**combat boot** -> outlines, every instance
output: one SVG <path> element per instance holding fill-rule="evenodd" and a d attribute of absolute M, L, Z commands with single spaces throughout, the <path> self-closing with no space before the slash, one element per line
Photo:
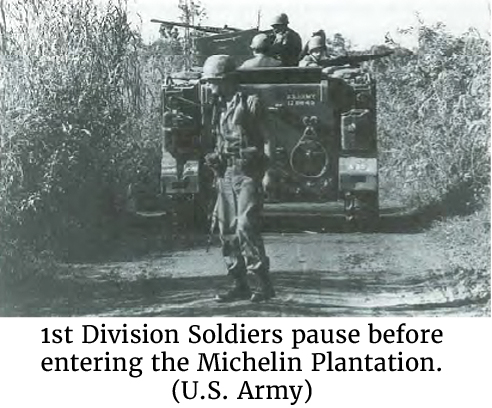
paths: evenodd
<path fill-rule="evenodd" d="M 252 293 L 247 281 L 246 276 L 239 278 L 235 278 L 235 283 L 233 288 L 226 292 L 216 295 L 215 300 L 220 303 L 224 303 L 250 299 L 252 295 Z"/>
<path fill-rule="evenodd" d="M 268 270 L 265 270 L 256 272 L 256 277 L 258 282 L 257 287 L 255 291 L 252 295 L 250 299 L 251 301 L 256 303 L 268 300 L 276 296 L 276 294 L 272 284 Z"/>

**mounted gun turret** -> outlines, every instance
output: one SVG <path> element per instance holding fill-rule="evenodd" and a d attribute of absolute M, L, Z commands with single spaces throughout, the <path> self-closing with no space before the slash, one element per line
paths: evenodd
<path fill-rule="evenodd" d="M 151 19 L 151 23 L 158 23 L 166 27 L 171 29 L 177 27 L 188 28 L 207 33 L 217 34 L 221 34 L 233 32 L 239 32 L 243 30 L 225 25 L 224 27 L 205 26 L 197 25 L 193 25 L 184 23 L 168 21 L 156 19 Z"/>
<path fill-rule="evenodd" d="M 152 19 L 151 22 L 163 25 L 167 28 L 173 29 L 175 27 L 194 30 L 206 34 L 201 36 L 196 36 L 193 38 L 196 55 L 195 56 L 197 65 L 201 67 L 206 59 L 211 55 L 224 54 L 232 56 L 238 65 L 252 56 L 250 45 L 252 38 L 260 31 L 256 28 L 244 30 L 226 25 L 222 27 L 194 25 L 178 22 L 169 21 L 157 19 Z"/>

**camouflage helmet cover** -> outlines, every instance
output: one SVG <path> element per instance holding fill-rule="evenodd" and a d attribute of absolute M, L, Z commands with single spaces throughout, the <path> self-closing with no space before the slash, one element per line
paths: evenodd
<path fill-rule="evenodd" d="M 215 79 L 224 79 L 226 76 L 235 71 L 236 67 L 235 61 L 231 56 L 227 55 L 213 55 L 208 57 L 203 66 L 202 80 Z"/>
<path fill-rule="evenodd" d="M 265 50 L 271 45 L 269 37 L 265 34 L 263 33 L 259 33 L 261 34 L 258 34 L 254 37 L 253 38 L 251 42 L 250 47 L 252 50 Z"/>
<path fill-rule="evenodd" d="M 271 26 L 278 25 L 287 25 L 289 24 L 289 20 L 287 14 L 283 13 L 277 15 L 272 19 Z"/>
<path fill-rule="evenodd" d="M 315 50 L 313 49 L 324 48 L 326 47 L 326 42 L 324 38 L 321 36 L 317 35 L 312 37 L 311 38 L 308 42 L 308 52 Z"/>

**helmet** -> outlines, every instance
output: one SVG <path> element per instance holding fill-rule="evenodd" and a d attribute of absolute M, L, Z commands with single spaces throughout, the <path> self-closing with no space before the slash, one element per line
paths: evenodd
<path fill-rule="evenodd" d="M 281 13 L 273 18 L 271 24 L 271 26 L 276 25 L 285 25 L 289 24 L 289 21 L 288 17 L 285 13 Z"/>
<path fill-rule="evenodd" d="M 259 33 L 261 34 L 258 34 L 252 39 L 250 47 L 253 50 L 266 50 L 270 45 L 271 44 L 269 39 L 267 35 L 263 33 Z"/>
<path fill-rule="evenodd" d="M 320 36 L 313 36 L 308 42 L 308 52 L 310 52 L 315 49 L 320 48 L 325 48 L 326 46 L 326 42 L 324 38 Z"/>
<path fill-rule="evenodd" d="M 204 64 L 203 68 L 202 79 L 206 80 L 209 79 L 221 79 L 225 78 L 229 74 L 236 70 L 236 65 L 232 57 L 228 55 L 213 55 L 208 57 Z"/>

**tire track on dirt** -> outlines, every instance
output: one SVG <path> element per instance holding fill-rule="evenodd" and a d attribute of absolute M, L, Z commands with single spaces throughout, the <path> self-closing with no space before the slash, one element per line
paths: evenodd
<path fill-rule="evenodd" d="M 272 233 L 264 235 L 267 251 L 271 259 L 272 276 L 278 296 L 267 303 L 255 304 L 246 301 L 229 304 L 217 304 L 213 300 L 216 291 L 229 286 L 219 248 L 215 246 L 208 252 L 199 241 L 194 247 L 162 252 L 133 261 L 70 265 L 64 275 L 58 277 L 57 285 L 54 289 L 44 288 L 32 296 L 10 314 L 20 315 L 175 316 L 395 316 L 400 315 L 413 316 L 469 315 L 480 314 L 481 305 L 488 300 L 461 289 L 456 277 L 449 268 L 445 253 L 426 232 L 411 234 L 381 233 Z"/>

